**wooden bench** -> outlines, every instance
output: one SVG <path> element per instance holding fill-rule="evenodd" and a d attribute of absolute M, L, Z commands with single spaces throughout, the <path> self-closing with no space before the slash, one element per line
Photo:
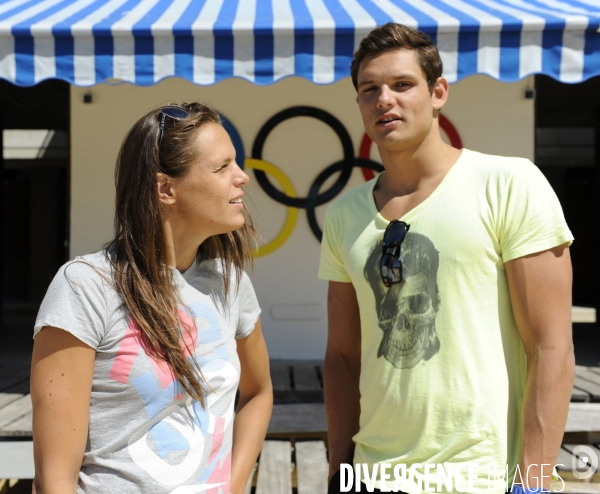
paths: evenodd
<path fill-rule="evenodd" d="M 270 365 L 271 375 L 275 400 L 283 403 L 287 402 L 310 401 L 323 401 L 322 366 L 322 361 L 315 360 L 309 361 L 271 360 Z"/>
<path fill-rule="evenodd" d="M 322 381 L 322 361 L 280 361 L 274 360 L 271 367 L 276 402 L 267 438 L 254 473 L 246 489 L 246 494 L 286 494 L 297 488 L 298 494 L 317 494 L 326 492 L 327 464 L 326 451 L 326 428 Z M 569 478 L 571 467 L 573 448 L 578 444 L 590 444 L 597 448 L 600 443 L 600 368 L 578 366 L 567 425 L 559 463 L 565 463 L 564 470 L 560 471 L 566 482 L 573 482 L 576 486 L 565 488 L 565 493 L 581 492 L 581 483 Z M 28 394 L 29 380 L 29 364 L 17 363 L 0 365 L 0 435 L 7 439 L 31 438 L 31 400 Z M 30 442 L 0 441 L 0 467 L 4 464 L 8 472 L 0 470 L 0 478 L 16 479 L 25 475 L 33 475 L 33 462 Z M 16 492 L 6 480 L 0 480 L 0 494 Z M 587 482 L 586 492 L 595 492 L 595 484 Z M 592 482 L 600 482 L 597 472 Z M 16 461 L 19 467 L 12 467 L 10 461 Z"/>
<path fill-rule="evenodd" d="M 600 367 L 592 367 L 576 366 L 576 376 L 571 401 L 590 402 L 600 402 Z"/>
<path fill-rule="evenodd" d="M 292 489 L 296 489 L 297 494 L 326 494 L 327 488 L 328 464 L 325 445 L 322 440 L 279 440 L 267 439 L 263 445 L 255 473 L 251 477 L 246 487 L 245 494 L 292 494 Z"/>

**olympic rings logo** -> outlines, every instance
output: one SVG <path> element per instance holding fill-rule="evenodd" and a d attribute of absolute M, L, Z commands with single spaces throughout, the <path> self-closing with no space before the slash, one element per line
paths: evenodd
<path fill-rule="evenodd" d="M 279 112 L 272 117 L 262 126 L 253 143 L 251 157 L 246 159 L 242 141 L 239 134 L 231 122 L 221 115 L 224 127 L 229 133 L 237 154 L 238 162 L 253 170 L 258 184 L 270 198 L 288 207 L 287 217 L 283 228 L 273 240 L 258 248 L 255 254 L 257 258 L 272 253 L 284 244 L 292 233 L 298 219 L 298 209 L 305 209 L 311 230 L 320 243 L 322 236 L 322 231 L 317 221 L 315 208 L 332 200 L 344 189 L 350 179 L 354 167 L 360 167 L 366 181 L 375 177 L 375 172 L 380 172 L 384 169 L 382 165 L 370 159 L 371 140 L 365 133 L 361 142 L 359 157 L 354 157 L 354 147 L 349 133 L 338 119 L 324 110 L 308 106 L 295 106 Z M 306 198 L 298 197 L 292 183 L 282 170 L 273 164 L 262 159 L 263 150 L 267 137 L 275 127 L 286 120 L 299 116 L 312 117 L 331 127 L 340 140 L 343 151 L 343 159 L 328 166 L 314 179 Z M 448 119 L 440 114 L 440 126 L 445 132 L 453 146 L 460 149 L 462 144 L 459 134 Z M 326 180 L 339 171 L 339 177 L 326 191 L 320 192 Z M 273 186 L 267 175 L 271 176 L 281 187 L 282 191 Z"/>

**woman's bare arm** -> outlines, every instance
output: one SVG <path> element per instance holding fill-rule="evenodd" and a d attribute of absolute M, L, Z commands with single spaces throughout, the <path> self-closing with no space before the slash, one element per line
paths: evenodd
<path fill-rule="evenodd" d="M 268 353 L 259 322 L 257 322 L 256 327 L 248 337 L 237 341 L 237 348 L 241 366 L 241 374 L 239 388 L 240 395 L 234 424 L 233 437 L 231 493 L 236 494 L 243 493 L 248 479 L 263 443 L 271 415 L 273 400 L 273 395 L 269 369 Z"/>
<path fill-rule="evenodd" d="M 35 474 L 33 493 L 38 494 L 70 494 L 76 492 L 80 470 L 87 439 L 91 388 L 94 370 L 95 350 L 82 342 L 70 333 L 55 327 L 44 327 L 35 338 L 32 361 L 31 380 L 31 395 L 33 407 L 33 431 Z"/>

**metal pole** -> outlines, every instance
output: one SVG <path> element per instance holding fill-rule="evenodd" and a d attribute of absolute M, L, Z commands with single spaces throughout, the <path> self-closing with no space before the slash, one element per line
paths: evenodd
<path fill-rule="evenodd" d="M 595 202 L 596 217 L 594 221 L 599 222 L 600 220 L 600 106 L 595 108 L 595 179 L 596 185 L 594 202 Z M 596 316 L 597 324 L 600 313 L 600 285 L 597 280 L 600 280 L 600 262 L 596 259 L 594 270 L 596 274 L 595 290 L 596 308 L 597 315 Z M 595 228 L 595 241 L 597 247 L 600 240 L 600 228 Z"/>
<path fill-rule="evenodd" d="M 0 303 L 2 304 L 0 312 L 0 338 L 4 338 L 4 294 L 3 290 L 4 286 L 4 239 L 4 186 L 4 161 L 3 152 L 4 148 L 3 143 L 3 139 L 4 121 L 2 108 L 0 106 L 0 178 L 2 181 L 2 186 L 0 189 L 0 229 L 2 240 L 0 244 Z"/>

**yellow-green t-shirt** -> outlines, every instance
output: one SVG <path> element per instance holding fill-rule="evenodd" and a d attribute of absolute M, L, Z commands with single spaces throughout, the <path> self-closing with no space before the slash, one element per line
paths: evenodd
<path fill-rule="evenodd" d="M 355 463 L 380 464 L 440 464 L 450 467 L 471 463 L 479 464 L 473 486 L 478 492 L 503 493 L 506 487 L 501 481 L 494 484 L 494 464 L 501 478 L 507 465 L 511 481 L 518 458 L 521 435 L 519 417 L 526 378 L 526 357 L 512 314 L 504 262 L 573 241 L 555 193 L 539 169 L 526 159 L 485 155 L 465 149 L 432 195 L 400 219 L 411 225 L 401 248 L 404 282 L 384 288 L 379 268 L 384 230 L 389 223 L 379 214 L 372 195 L 377 178 L 344 195 L 329 207 L 325 218 L 319 278 L 353 284 L 357 294 L 361 321 L 360 430 L 355 436 Z M 466 469 L 461 471 L 461 486 L 467 486 Z M 393 488 L 393 478 L 385 486 Z M 488 484 L 488 466 L 492 475 Z M 419 492 L 407 486 L 407 492 Z"/>

